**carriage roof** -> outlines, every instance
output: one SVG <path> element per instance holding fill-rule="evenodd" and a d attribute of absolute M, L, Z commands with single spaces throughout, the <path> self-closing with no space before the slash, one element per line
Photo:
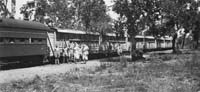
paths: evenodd
<path fill-rule="evenodd" d="M 57 32 L 61 33 L 65 33 L 78 34 L 86 34 L 97 35 L 101 35 L 97 32 L 88 32 L 80 30 L 68 29 L 62 29 L 56 28 L 57 30 Z M 116 34 L 114 33 L 106 33 L 107 36 L 116 36 Z"/>
<path fill-rule="evenodd" d="M 152 36 L 146 36 L 138 35 L 134 38 L 144 38 L 144 37 L 148 39 L 154 39 L 154 37 Z"/>
<path fill-rule="evenodd" d="M 37 22 L 26 21 L 20 20 L 10 19 L 4 18 L 6 19 L 0 18 L 0 27 L 9 28 L 15 28 L 30 29 L 41 30 L 45 31 L 49 31 L 50 29 L 50 28 L 41 23 Z"/>
<path fill-rule="evenodd" d="M 79 30 L 69 29 L 62 29 L 56 28 L 57 30 L 57 32 L 61 33 L 65 33 L 78 34 L 86 34 L 99 35 L 99 33 L 93 32 L 88 32 Z"/>
<path fill-rule="evenodd" d="M 88 32 L 80 30 L 68 29 L 66 29 L 54 28 L 58 31 L 56 32 L 63 33 L 76 34 L 84 34 L 82 35 L 86 34 L 99 35 L 99 33 L 95 32 Z M 147 39 L 156 39 L 152 36 L 146 36 L 138 35 L 134 38 L 144 38 L 145 37 Z M 116 36 L 116 34 L 114 33 L 106 33 L 107 36 Z M 171 40 L 171 38 L 170 37 L 166 37 L 165 40 Z"/>

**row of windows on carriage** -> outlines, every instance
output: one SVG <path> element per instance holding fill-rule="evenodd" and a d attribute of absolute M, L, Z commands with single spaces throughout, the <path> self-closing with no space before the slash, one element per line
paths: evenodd
<path fill-rule="evenodd" d="M 21 38 L 7 37 L 0 37 L 0 44 L 45 44 L 46 43 L 46 39 L 44 38 Z"/>
<path fill-rule="evenodd" d="M 90 40 L 99 40 L 99 36 L 98 35 L 84 34 L 69 34 L 57 33 L 57 38 L 58 40 L 69 39 L 75 39 Z M 103 36 L 103 39 L 106 40 L 125 40 L 125 38 L 123 37 L 107 36 Z"/>

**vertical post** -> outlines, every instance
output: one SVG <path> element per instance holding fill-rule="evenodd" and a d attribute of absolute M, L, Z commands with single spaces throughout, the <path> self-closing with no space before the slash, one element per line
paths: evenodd
<path fill-rule="evenodd" d="M 146 49 L 146 41 L 145 30 L 143 33 L 143 49 Z"/>
<path fill-rule="evenodd" d="M 31 38 L 29 38 L 29 45 L 31 42 Z"/>
<path fill-rule="evenodd" d="M 50 48 L 52 52 L 52 53 L 54 57 L 54 53 L 53 48 L 51 43 L 50 38 L 48 34 L 48 31 L 47 34 L 47 39 L 49 42 Z"/>
<path fill-rule="evenodd" d="M 166 43 L 165 36 L 163 40 L 164 42 L 164 48 L 166 48 Z"/>
<path fill-rule="evenodd" d="M 126 29 L 124 33 L 126 43 L 128 43 L 128 34 Z"/>
<path fill-rule="evenodd" d="M 157 39 L 155 39 L 155 48 L 157 48 Z"/>
<path fill-rule="evenodd" d="M 100 45 L 102 41 L 102 37 L 100 33 L 99 36 L 99 42 L 98 40 L 99 44 Z"/>

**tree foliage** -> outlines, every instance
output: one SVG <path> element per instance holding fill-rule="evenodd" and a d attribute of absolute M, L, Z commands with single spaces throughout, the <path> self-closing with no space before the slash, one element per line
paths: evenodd
<path fill-rule="evenodd" d="M 126 17 L 125 24 L 128 26 L 129 34 L 137 34 L 139 30 L 137 30 L 138 24 L 146 25 L 150 27 L 149 34 L 154 35 L 152 36 L 157 36 L 172 35 L 168 33 L 173 33 L 173 31 L 167 31 L 174 27 L 174 25 L 182 26 L 188 30 L 192 28 L 197 21 L 199 21 L 198 17 L 197 8 L 199 4 L 200 3 L 193 1 L 195 0 L 115 0 L 115 3 L 113 9 L 116 13 L 120 14 L 121 17 Z M 162 22 L 158 25 L 157 26 L 157 22 L 161 21 L 159 22 Z"/>
<path fill-rule="evenodd" d="M 48 17 L 49 15 L 50 17 L 53 21 L 55 25 L 54 26 L 62 28 L 75 28 L 75 7 L 72 6 L 71 3 L 73 1 L 69 0 L 55 0 L 51 1 L 53 2 L 52 4 L 47 7 L 49 7 L 46 13 L 47 13 Z"/>
<path fill-rule="evenodd" d="M 122 22 L 124 23 L 124 27 L 126 27 L 126 30 L 127 28 L 129 34 L 132 35 L 136 35 L 138 32 L 137 27 L 137 23 L 140 18 L 141 15 L 143 15 L 142 7 L 138 4 L 140 4 L 140 0 L 116 0 L 114 1 L 115 3 L 113 7 L 113 11 L 114 11 L 119 14 L 121 18 L 123 18 Z"/>
<path fill-rule="evenodd" d="M 0 0 L 0 17 L 6 17 L 11 16 L 11 14 L 8 10 L 5 3 L 4 4 L 3 0 Z M 6 1 L 6 3 L 7 3 L 7 2 Z"/>
<path fill-rule="evenodd" d="M 54 25 L 54 26 L 62 28 L 78 29 L 80 30 L 93 31 L 102 32 L 106 30 L 110 30 L 111 28 L 111 26 L 109 22 L 111 22 L 111 17 L 106 14 L 107 10 L 104 0 L 48 0 L 52 3 L 50 3 L 45 0 L 36 0 L 39 2 L 40 6 L 38 6 L 37 5 L 35 17 L 36 15 L 36 21 L 37 19 L 42 20 L 39 18 L 47 16 L 50 17 L 51 21 L 53 21 Z M 29 14 L 29 12 L 25 7 L 23 12 L 23 9 L 22 12 L 23 13 L 28 16 Z"/>
<path fill-rule="evenodd" d="M 106 7 L 104 0 L 73 0 L 73 3 L 76 9 L 76 16 L 77 16 L 79 20 L 81 20 L 83 25 L 84 25 L 85 30 L 90 31 L 96 30 L 101 31 L 108 28 L 108 26 L 107 26 L 110 21 L 110 18 L 106 13 L 107 10 Z"/>
<path fill-rule="evenodd" d="M 144 29 L 146 25 L 150 29 L 146 32 L 150 35 L 152 35 L 157 38 L 168 35 L 172 35 L 181 27 L 185 28 L 187 33 L 190 30 L 195 30 L 193 31 L 197 33 L 195 34 L 199 34 L 197 30 L 200 28 L 199 25 L 199 13 L 197 12 L 199 8 L 199 4 L 198 0 L 196 3 L 194 0 L 114 0 L 114 2 L 113 11 L 114 11 L 120 15 L 120 18 L 122 18 L 121 22 L 123 22 L 125 26 L 122 27 L 124 27 L 128 30 L 128 34 L 133 38 L 143 29 Z M 135 44 L 132 44 L 132 49 L 135 49 Z M 198 35 L 193 38 L 198 39 Z M 134 43 L 134 38 L 131 42 Z M 134 52 L 134 50 L 131 51 Z"/>

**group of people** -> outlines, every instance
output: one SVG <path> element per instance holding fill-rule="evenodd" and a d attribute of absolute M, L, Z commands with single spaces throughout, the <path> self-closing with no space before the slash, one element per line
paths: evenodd
<path fill-rule="evenodd" d="M 88 59 L 89 51 L 89 47 L 85 44 L 80 44 L 80 45 L 76 43 L 72 43 L 70 44 L 66 44 L 64 48 L 60 49 L 57 45 L 56 48 L 54 50 L 55 64 L 66 63 L 72 62 L 76 63 L 80 61 L 83 61 L 85 64 Z"/>
<path fill-rule="evenodd" d="M 122 52 L 122 45 L 118 43 L 113 44 L 113 43 L 106 42 L 101 44 L 100 45 L 99 49 L 100 51 L 104 51 L 107 52 L 105 51 L 110 52 L 114 51 L 115 52 L 116 50 L 117 54 L 123 53 Z"/>

